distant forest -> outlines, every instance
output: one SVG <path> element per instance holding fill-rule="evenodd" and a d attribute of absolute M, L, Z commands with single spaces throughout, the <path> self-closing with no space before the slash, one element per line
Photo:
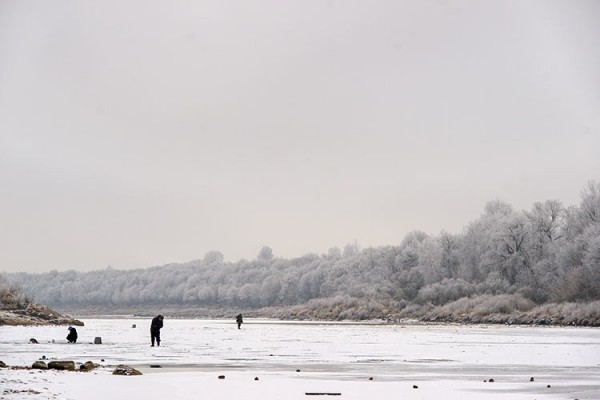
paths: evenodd
<path fill-rule="evenodd" d="M 156 309 L 163 307 L 211 310 L 243 310 L 252 314 L 285 318 L 340 319 L 358 320 L 380 318 L 391 320 L 416 319 L 432 321 L 484 322 L 600 325 L 600 183 L 591 182 L 581 191 L 580 205 L 566 207 L 556 200 L 535 203 L 529 210 L 519 211 L 501 200 L 489 201 L 480 217 L 467 225 L 461 233 L 454 234 L 445 232 L 433 237 L 419 231 L 410 232 L 398 246 L 361 248 L 356 244 L 346 245 L 343 249 L 332 248 L 325 254 L 307 254 L 299 258 L 287 259 L 275 257 L 270 247 L 262 247 L 256 259 L 225 263 L 221 252 L 211 251 L 201 260 L 136 270 L 116 270 L 109 268 L 92 272 L 58 271 L 41 274 L 21 273 L 5 274 L 9 281 L 22 287 L 25 294 L 44 304 L 59 308 L 83 309 L 101 306 L 108 310 L 125 308 Z"/>

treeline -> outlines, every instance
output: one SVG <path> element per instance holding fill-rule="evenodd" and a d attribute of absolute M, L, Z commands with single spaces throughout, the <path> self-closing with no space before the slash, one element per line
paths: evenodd
<path fill-rule="evenodd" d="M 5 306 L 16 304 L 18 305 L 30 303 L 30 300 L 25 294 L 22 287 L 19 285 L 14 283 L 10 283 L 6 277 L 0 274 L 0 309 Z"/>
<path fill-rule="evenodd" d="M 352 319 L 412 317 L 440 320 L 466 320 L 487 315 L 530 315 L 544 309 L 548 318 L 566 318 L 569 323 L 600 322 L 599 307 L 575 306 L 581 315 L 565 316 L 556 304 L 572 303 L 581 304 L 600 300 L 600 183 L 591 182 L 582 190 L 580 205 L 566 207 L 554 200 L 536 203 L 528 210 L 519 211 L 499 200 L 488 202 L 482 215 L 457 234 L 444 232 L 434 237 L 418 231 L 409 233 L 399 245 L 361 249 L 355 244 L 348 244 L 344 249 L 332 248 L 325 254 L 310 254 L 292 259 L 276 258 L 269 247 L 262 248 L 256 259 L 225 263 L 221 252 L 208 252 L 202 260 L 137 270 L 118 270 L 108 269 L 84 273 L 73 271 L 38 274 L 20 273 L 7 275 L 11 282 L 21 285 L 26 293 L 37 301 L 56 307 L 70 308 L 98 306 L 115 307 L 181 305 L 185 307 L 277 310 L 278 315 L 300 317 L 304 314 L 317 318 Z"/>

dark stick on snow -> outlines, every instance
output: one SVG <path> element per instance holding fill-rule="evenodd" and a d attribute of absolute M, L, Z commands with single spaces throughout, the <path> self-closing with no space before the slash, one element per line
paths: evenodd
<path fill-rule="evenodd" d="M 305 395 L 321 395 L 338 396 L 342 394 L 340 393 L 322 392 L 321 392 L 306 392 Z"/>

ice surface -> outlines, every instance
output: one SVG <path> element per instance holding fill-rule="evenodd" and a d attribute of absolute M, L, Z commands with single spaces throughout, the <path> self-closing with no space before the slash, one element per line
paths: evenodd
<path fill-rule="evenodd" d="M 12 390 L 5 398 L 44 398 L 97 399 L 134 397 L 195 399 L 201 393 L 212 399 L 324 398 L 320 396 L 306 396 L 305 392 L 340 392 L 342 398 L 398 398 L 403 392 L 406 399 L 460 398 L 465 399 L 501 399 L 510 394 L 511 399 L 556 399 L 561 398 L 600 399 L 600 330 L 582 328 L 431 325 L 405 326 L 343 323 L 287 322 L 248 319 L 239 331 L 234 321 L 174 320 L 166 318 L 160 347 L 150 347 L 149 319 L 102 319 L 84 320 L 86 326 L 78 327 L 79 339 L 77 344 L 66 344 L 67 327 L 0 327 L 0 359 L 10 365 L 30 365 L 39 358 L 73 360 L 77 362 L 93 361 L 108 367 L 91 374 L 77 373 L 0 370 L 0 382 Z M 120 377 L 110 375 L 110 367 L 121 363 L 136 367 L 145 373 L 140 377 Z M 92 344 L 96 336 L 102 337 L 102 345 Z M 41 344 L 27 344 L 32 336 Z M 32 388 L 41 393 L 20 392 Z M 216 379 L 220 374 L 227 375 L 225 380 Z M 492 378 L 495 382 L 483 382 Z"/>

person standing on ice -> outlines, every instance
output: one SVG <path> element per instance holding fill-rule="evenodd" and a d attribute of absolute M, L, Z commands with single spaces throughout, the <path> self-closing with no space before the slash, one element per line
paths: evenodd
<path fill-rule="evenodd" d="M 151 336 L 151 346 L 154 347 L 155 341 L 156 339 L 156 345 L 160 347 L 160 330 L 163 326 L 163 317 L 162 315 L 158 315 L 152 319 L 150 330 Z"/>
<path fill-rule="evenodd" d="M 238 329 L 241 329 L 241 324 L 243 323 L 243 319 L 242 314 L 238 314 L 236 317 L 236 322 L 238 326 Z"/>

